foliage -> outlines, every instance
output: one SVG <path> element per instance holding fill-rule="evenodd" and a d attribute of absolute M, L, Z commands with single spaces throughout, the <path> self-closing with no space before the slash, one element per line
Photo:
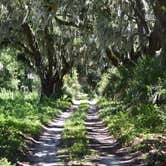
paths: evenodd
<path fill-rule="evenodd" d="M 103 120 L 108 126 L 109 130 L 115 137 L 119 139 L 124 143 L 129 143 L 135 139 L 136 137 L 140 137 L 141 135 L 145 135 L 149 133 L 164 133 L 166 125 L 165 122 L 165 115 L 160 114 L 157 107 L 151 104 L 145 105 L 146 104 L 132 106 L 128 108 L 125 104 L 125 103 L 114 101 L 106 101 L 104 105 L 100 102 L 98 103 L 100 108 L 101 105 L 100 114 L 99 112 L 100 116 Z"/>
<path fill-rule="evenodd" d="M 81 90 L 81 87 L 78 81 L 78 73 L 76 69 L 73 69 L 71 73 L 66 75 L 65 77 L 64 75 L 64 87 L 63 85 L 64 94 L 65 94 L 71 97 L 76 98 L 78 97 Z"/>
<path fill-rule="evenodd" d="M 161 95 L 162 95 L 164 99 L 165 92 L 164 89 L 165 82 L 164 81 L 166 75 L 165 74 L 162 70 L 160 66 L 159 60 L 156 58 L 147 57 L 143 57 L 139 59 L 139 61 L 132 66 L 127 68 L 122 66 L 121 66 L 117 68 L 112 68 L 101 77 L 101 80 L 98 85 L 98 90 L 99 94 L 104 96 L 108 98 L 122 99 L 123 100 L 128 104 L 136 104 L 144 102 L 144 103 L 148 103 L 154 101 L 153 98 L 155 98 L 156 94 Z"/>
<path fill-rule="evenodd" d="M 66 101 L 59 100 L 53 101 L 55 100 L 48 99 L 44 102 L 40 104 L 39 102 L 38 104 L 38 98 L 33 98 L 34 94 L 31 95 L 31 98 L 27 96 L 24 96 L 24 94 L 18 94 L 18 96 L 15 95 L 13 98 L 8 98 L 4 97 L 4 99 L 1 94 L 0 105 L 0 129 L 1 127 L 0 136 L 0 150 L 1 152 L 0 157 L 5 157 L 9 159 L 11 160 L 9 161 L 15 161 L 27 153 L 27 141 L 28 137 L 33 137 L 39 135 L 42 130 L 42 126 L 43 124 L 47 124 L 52 118 L 57 116 L 67 107 L 69 107 L 70 103 Z M 17 154 L 15 158 L 13 158 L 13 154 Z"/>
<path fill-rule="evenodd" d="M 159 60 L 155 58 L 148 57 L 144 57 L 138 61 L 132 72 L 133 72 L 131 79 L 129 79 L 128 84 L 128 89 L 126 90 L 127 94 L 126 93 L 127 98 L 126 98 L 128 102 L 136 103 L 140 103 L 144 102 L 145 103 L 149 102 L 150 97 L 152 97 L 149 93 L 149 88 L 151 87 L 154 89 L 160 85 L 163 84 L 165 84 L 164 80 L 166 75 L 165 76 L 165 72 L 163 72 L 160 66 Z"/>
<path fill-rule="evenodd" d="M 67 149 L 68 157 L 69 155 L 69 160 L 77 159 L 81 160 L 84 155 L 88 154 L 88 144 L 87 133 L 86 128 L 84 124 L 85 123 L 88 106 L 87 104 L 81 104 L 79 107 L 66 122 L 64 130 L 62 134 L 63 142 L 64 147 Z"/>
<path fill-rule="evenodd" d="M 166 63 L 165 56 L 165 38 L 161 37 L 165 35 L 165 15 L 163 11 L 166 5 L 162 0 L 158 1 L 142 0 L 131 1 L 125 0 L 118 1 L 110 0 L 94 0 L 88 1 L 80 0 L 79 2 L 75 0 L 53 1 L 47 1 L 43 0 L 39 1 L 23 0 L 8 1 L 2 0 L 0 4 L 0 25 L 0 33 L 1 37 L 0 42 L 0 46 L 11 46 L 19 50 L 24 60 L 29 64 L 31 68 L 35 69 L 36 74 L 40 77 L 42 83 L 41 85 L 43 94 L 49 96 L 55 95 L 61 92 L 63 76 L 70 72 L 73 66 L 82 66 L 84 67 L 83 71 L 87 74 L 89 78 L 93 77 L 93 81 L 89 81 L 89 82 L 93 88 L 96 84 L 96 75 L 89 70 L 99 71 L 96 69 L 104 70 L 112 65 L 117 66 L 122 65 L 126 66 L 132 62 L 136 62 L 138 58 L 144 54 L 154 56 L 161 48 L 160 59 L 162 64 Z M 49 85 L 47 89 L 45 85 Z"/>
<path fill-rule="evenodd" d="M 98 104 L 100 108 L 99 114 L 102 120 L 106 123 L 111 134 L 117 139 L 124 145 L 130 145 L 132 150 L 135 152 L 141 151 L 140 154 L 145 155 L 144 160 L 144 164 L 149 162 L 149 165 L 155 165 L 155 163 L 161 163 L 165 162 L 164 147 L 158 146 L 160 142 L 160 139 L 152 140 L 148 138 L 151 136 L 155 138 L 158 136 L 163 137 L 162 144 L 165 144 L 164 135 L 166 126 L 165 101 L 166 94 L 165 81 L 166 76 L 160 66 L 159 59 L 150 57 L 142 57 L 135 63 L 131 65 L 126 68 L 121 66 L 112 68 L 106 73 L 102 77 L 100 82 L 98 85 L 98 91 L 107 98 L 101 98 Z M 138 145 L 140 149 L 135 149 Z M 111 97 L 112 101 L 109 101 Z M 154 155 L 156 157 L 154 160 Z"/>
<path fill-rule="evenodd" d="M 118 67 L 120 68 L 114 67 L 110 69 L 109 68 L 108 72 L 104 73 L 102 77 L 101 78 L 100 82 L 98 84 L 98 92 L 99 94 L 104 96 L 113 98 L 117 96 L 119 94 L 124 93 L 124 89 L 126 88 L 127 79 L 129 78 L 130 74 L 127 68 L 123 67 Z"/>
<path fill-rule="evenodd" d="M 8 160 L 6 158 L 2 158 L 1 160 L 0 158 L 0 165 L 7 166 L 13 166 L 15 165 L 11 165 L 10 161 L 9 163 Z"/>
<path fill-rule="evenodd" d="M 33 70 L 29 68 L 26 64 L 19 61 L 18 62 L 18 57 L 19 53 L 16 49 L 12 48 L 5 48 L 0 50 L 0 77 L 1 75 L 0 81 L 0 85 L 1 89 L 13 90 L 28 91 L 32 91 L 34 88 L 35 90 L 38 88 L 37 84 L 38 80 L 37 79 L 35 74 L 34 76 Z M 30 77 L 31 74 L 31 79 Z"/>
<path fill-rule="evenodd" d="M 68 11 L 68 14 L 65 16 L 66 11 L 64 11 L 68 2 L 58 3 L 60 2 L 53 2 L 51 3 L 44 0 L 38 1 L 37 2 L 28 0 L 24 1 L 11 1 L 11 0 L 7 2 L 3 0 L 0 4 L 0 10 L 4 11 L 0 16 L 2 19 L 0 29 L 0 34 L 2 34 L 2 38 L 0 40 L 0 46 L 11 46 L 20 51 L 22 61 L 29 63 L 29 68 L 33 69 L 40 79 L 41 83 L 41 91 L 43 96 L 51 97 L 53 96 L 58 97 L 62 94 L 63 81 L 63 77 L 70 72 L 74 64 L 79 60 L 78 56 L 80 52 L 81 42 L 75 42 L 81 39 L 81 34 L 79 30 L 79 26 L 75 23 L 75 13 L 72 12 L 78 9 L 76 8 Z M 74 16 L 72 20 L 67 16 L 70 12 Z M 57 10 L 51 10 L 53 6 L 57 6 L 53 8 Z M 6 28 L 4 31 L 4 26 Z"/>

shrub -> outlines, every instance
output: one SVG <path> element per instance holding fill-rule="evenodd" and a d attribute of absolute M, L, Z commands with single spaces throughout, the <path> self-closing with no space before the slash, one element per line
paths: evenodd
<path fill-rule="evenodd" d="M 100 108 L 99 114 L 101 118 L 107 125 L 111 134 L 112 134 L 122 142 L 124 143 L 128 143 L 132 141 L 135 137 L 140 136 L 143 134 L 152 133 L 160 133 L 164 132 L 166 126 L 165 121 L 165 116 L 159 113 L 158 110 L 159 108 L 151 104 L 144 104 L 127 107 L 124 102 L 112 101 L 107 101 L 107 104 L 103 106 L 103 103 L 101 102 L 98 103 Z"/>
<path fill-rule="evenodd" d="M 15 165 L 11 165 L 10 161 L 9 163 L 8 160 L 6 158 L 2 158 L 1 160 L 0 158 L 0 165 L 3 166 L 13 166 Z"/>
<path fill-rule="evenodd" d="M 129 104 L 148 103 L 152 102 L 151 98 L 153 98 L 157 95 L 160 95 L 163 101 L 166 97 L 165 93 L 166 94 L 164 89 L 165 83 L 164 81 L 166 77 L 166 73 L 161 69 L 159 61 L 157 58 L 154 58 L 145 56 L 141 58 L 135 64 L 129 67 L 125 67 L 121 66 L 117 67 L 114 67 L 110 69 L 105 73 L 103 75 L 98 85 L 98 93 L 102 96 L 106 97 L 107 99 L 122 100 Z"/>

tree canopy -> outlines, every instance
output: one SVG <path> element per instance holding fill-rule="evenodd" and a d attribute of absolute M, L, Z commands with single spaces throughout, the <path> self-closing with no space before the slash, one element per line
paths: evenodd
<path fill-rule="evenodd" d="M 165 17 L 166 13 L 165 11 L 166 5 L 164 0 L 154 1 L 156 0 L 120 0 L 116 1 L 112 0 L 104 0 L 100 1 L 94 0 L 91 1 L 87 0 L 74 1 L 68 0 L 63 1 L 53 0 L 47 1 L 43 0 L 39 1 L 24 0 L 10 0 L 8 1 L 2 0 L 0 6 L 0 31 L 1 35 L 0 44 L 1 47 L 7 46 L 11 46 L 20 51 L 19 58 L 26 62 L 34 69 L 41 79 L 42 90 L 42 94 L 49 96 L 52 95 L 59 94 L 63 83 L 63 76 L 68 73 L 73 66 L 85 66 L 84 70 L 85 74 L 87 68 L 94 68 L 95 65 L 102 70 L 111 65 L 117 66 L 122 65 L 128 65 L 136 61 L 140 56 L 145 55 L 149 56 L 160 55 L 161 63 L 162 67 L 165 68 L 165 41 Z"/>

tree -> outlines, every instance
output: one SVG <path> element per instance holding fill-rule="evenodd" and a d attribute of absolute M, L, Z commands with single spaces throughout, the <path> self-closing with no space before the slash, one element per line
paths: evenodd
<path fill-rule="evenodd" d="M 77 30 L 78 26 L 71 21 L 63 20 L 61 19 L 60 8 L 58 12 L 57 11 L 56 3 L 47 3 L 46 1 L 34 2 L 30 0 L 22 1 L 13 0 L 5 1 L 5 0 L 1 2 L 0 7 L 1 12 L 0 17 L 0 31 L 2 37 L 0 43 L 1 46 L 11 46 L 17 48 L 21 53 L 19 58 L 28 63 L 36 72 L 39 76 L 41 81 L 41 92 L 42 96 L 57 96 L 61 94 L 61 89 L 63 85 L 63 79 L 64 75 L 68 73 L 71 69 L 73 65 L 78 52 L 76 48 L 73 44 L 74 39 L 78 32 Z"/>
<path fill-rule="evenodd" d="M 131 61 L 136 61 L 138 57 L 148 52 L 147 49 L 149 40 L 148 39 L 149 31 L 151 24 L 150 20 L 149 23 L 145 18 L 147 14 L 145 10 L 145 4 L 141 0 L 136 1 L 130 0 L 131 1 L 123 0 L 114 1 L 112 0 L 104 0 L 102 1 L 96 2 L 94 8 L 96 9 L 94 15 L 95 13 L 95 32 L 97 39 L 97 45 L 99 45 L 101 49 L 105 50 L 105 54 L 113 65 L 117 66 L 121 64 L 126 65 Z M 148 14 L 152 11 L 149 9 Z"/>
<path fill-rule="evenodd" d="M 63 78 L 66 73 L 70 72 L 72 66 L 80 64 L 86 67 L 84 72 L 91 66 L 97 65 L 102 70 L 107 68 L 111 64 L 115 66 L 123 65 L 126 66 L 133 64 L 138 58 L 144 54 L 154 56 L 158 50 L 162 49 L 161 56 L 161 63 L 163 67 L 166 62 L 165 53 L 165 38 L 161 36 L 165 36 L 165 0 L 156 1 L 158 0 L 100 0 L 102 1 L 94 0 L 72 0 L 56 1 L 52 0 L 48 1 L 44 0 L 39 1 L 25 0 L 2 0 L 0 6 L 0 34 L 1 32 L 0 46 L 9 45 L 18 49 L 22 54 L 22 58 L 34 69 L 41 79 L 41 89 L 42 95 L 53 96 L 60 94 L 63 83 Z"/>

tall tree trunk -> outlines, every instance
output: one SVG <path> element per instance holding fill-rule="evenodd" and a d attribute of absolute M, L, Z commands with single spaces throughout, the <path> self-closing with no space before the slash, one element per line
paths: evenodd
<path fill-rule="evenodd" d="M 138 28 L 139 40 L 141 50 L 139 52 L 141 51 L 141 54 L 146 54 L 146 49 L 147 37 L 149 33 L 149 29 L 148 25 L 146 21 L 146 15 L 145 8 L 144 4 L 142 0 L 136 0 L 136 6 L 134 7 L 136 19 L 137 24 Z"/>
<path fill-rule="evenodd" d="M 159 51 L 161 49 L 162 45 L 161 36 L 161 31 L 160 33 L 161 27 L 160 22 L 157 20 L 156 20 L 153 30 L 150 35 L 149 38 L 149 54 L 150 56 L 154 56 L 156 55 L 156 51 Z"/>
<path fill-rule="evenodd" d="M 166 69 L 166 30 L 164 30 L 162 38 L 161 42 L 162 40 L 162 50 L 160 56 L 160 60 L 161 66 L 165 71 Z"/>
<path fill-rule="evenodd" d="M 62 94 L 63 81 L 63 77 L 57 76 L 54 77 L 50 76 L 46 76 L 48 77 L 44 79 L 42 76 L 41 81 L 41 98 L 45 97 L 43 96 L 52 97 L 60 97 Z"/>
<path fill-rule="evenodd" d="M 161 36 L 160 34 L 161 38 L 161 47 L 162 49 L 160 57 L 161 57 L 161 66 L 165 71 L 166 67 L 166 1 L 164 0 L 157 0 L 155 3 L 154 7 L 154 11 L 155 15 L 159 21 L 161 27 L 160 32 Z"/>

